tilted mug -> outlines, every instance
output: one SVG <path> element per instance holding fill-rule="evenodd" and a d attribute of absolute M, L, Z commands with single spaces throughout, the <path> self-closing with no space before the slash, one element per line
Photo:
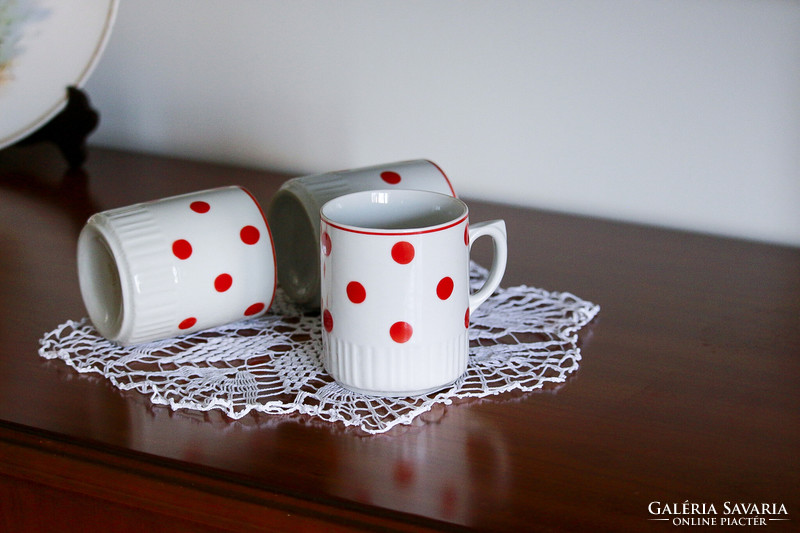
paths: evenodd
<path fill-rule="evenodd" d="M 290 300 L 309 308 L 319 306 L 320 290 L 320 278 L 318 254 L 320 208 L 329 200 L 345 194 L 367 190 L 390 188 L 427 190 L 457 196 L 450 182 L 440 167 L 428 160 L 420 159 L 376 165 L 354 169 L 293 178 L 284 183 L 271 200 L 267 210 L 267 216 L 272 232 L 277 256 L 278 272 L 278 282 Z"/>
<path fill-rule="evenodd" d="M 158 340 L 261 315 L 270 307 L 276 287 L 276 263 L 269 227 L 256 198 L 241 186 L 231 186 L 176 196 L 109 210 L 92 215 L 80 233 L 77 254 L 80 290 L 91 321 L 101 335 L 123 346 Z"/>

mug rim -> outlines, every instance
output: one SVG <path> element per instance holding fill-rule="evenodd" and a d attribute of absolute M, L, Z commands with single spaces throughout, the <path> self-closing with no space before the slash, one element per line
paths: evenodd
<path fill-rule="evenodd" d="M 469 218 L 469 207 L 459 198 L 436 192 L 431 191 L 407 189 L 378 189 L 351 193 L 329 200 L 320 209 L 320 219 L 329 226 L 336 229 L 353 233 L 367 235 L 416 235 L 437 232 L 459 225 Z M 338 202 L 347 201 L 359 196 L 373 196 L 382 194 L 392 196 L 437 198 L 440 203 L 446 203 L 457 206 L 460 211 L 455 215 L 440 223 L 401 228 L 382 228 L 375 225 L 360 225 L 341 222 L 333 219 L 325 212 L 331 210 L 333 205 Z"/>

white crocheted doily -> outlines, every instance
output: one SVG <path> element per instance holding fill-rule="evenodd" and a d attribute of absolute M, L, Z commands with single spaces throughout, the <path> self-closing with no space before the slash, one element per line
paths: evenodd
<path fill-rule="evenodd" d="M 102 338 L 87 319 L 64 323 L 41 338 L 39 354 L 46 359 L 60 359 L 81 373 L 100 373 L 121 390 L 133 389 L 149 396 L 153 403 L 168 405 L 173 409 L 219 410 L 235 420 L 253 411 L 269 414 L 303 413 L 328 421 L 357 426 L 367 433 L 382 433 L 399 424 L 410 424 L 414 418 L 430 410 L 435 404 L 450 404 L 455 398 L 484 397 L 514 390 L 529 391 L 563 381 L 578 368 L 581 357 L 576 333 L 598 313 L 600 307 L 568 293 L 550 292 L 524 285 L 499 290 L 470 316 L 470 356 L 466 373 L 449 388 L 423 396 L 407 398 L 379 398 L 353 393 L 339 386 L 324 370 L 321 360 L 321 328 L 319 315 L 305 315 L 278 291 L 270 313 L 263 316 L 171 339 L 124 348 Z M 482 284 L 487 270 L 472 262 L 471 281 L 474 290 Z"/>

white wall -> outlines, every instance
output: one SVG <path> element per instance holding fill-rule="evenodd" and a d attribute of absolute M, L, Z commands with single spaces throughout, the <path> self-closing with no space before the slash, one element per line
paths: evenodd
<path fill-rule="evenodd" d="M 102 60 L 86 87 L 103 120 L 92 143 L 283 170 L 301 174 L 421 157 L 433 159 L 450 175 L 460 195 L 553 209 L 800 245 L 800 2 L 787 0 L 488 0 L 482 1 L 294 0 L 121 0 L 117 23 Z"/>

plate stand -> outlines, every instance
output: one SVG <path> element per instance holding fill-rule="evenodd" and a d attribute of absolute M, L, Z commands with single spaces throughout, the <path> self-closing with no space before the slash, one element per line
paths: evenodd
<path fill-rule="evenodd" d="M 99 123 L 99 113 L 91 107 L 88 96 L 80 89 L 71 86 L 67 88 L 68 100 L 64 109 L 43 126 L 27 137 L 18 142 L 16 146 L 23 146 L 43 142 L 51 142 L 56 145 L 67 162 L 70 168 L 81 168 L 87 157 L 86 140 Z"/>

